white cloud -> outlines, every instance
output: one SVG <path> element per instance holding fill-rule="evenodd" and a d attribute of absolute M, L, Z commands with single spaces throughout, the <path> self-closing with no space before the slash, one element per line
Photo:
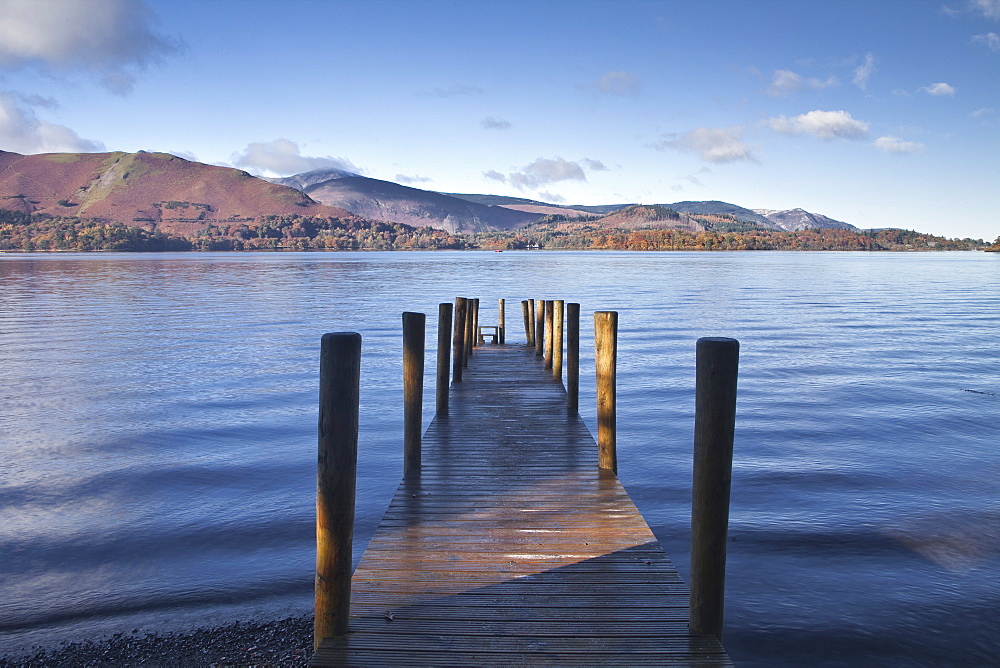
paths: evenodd
<path fill-rule="evenodd" d="M 604 75 L 590 85 L 601 94 L 625 97 L 635 97 L 639 95 L 640 91 L 640 82 L 637 76 L 624 71 L 613 71 Z"/>
<path fill-rule="evenodd" d="M 541 199 L 546 202 L 553 203 L 563 203 L 566 201 L 565 198 L 560 195 L 553 193 L 545 191 L 538 192 L 538 194 Z"/>
<path fill-rule="evenodd" d="M 153 27 L 155 16 L 141 0 L 4 0 L 0 8 L 0 67 L 11 69 L 38 67 L 55 71 L 82 69 L 97 73 L 105 87 L 118 94 L 130 92 L 138 73 L 167 56 L 179 51 L 179 42 L 158 33 Z"/>
<path fill-rule="evenodd" d="M 675 135 L 655 145 L 654 148 L 662 149 L 667 147 L 686 152 L 696 153 L 704 160 L 715 163 L 720 163 L 740 161 L 751 161 L 755 159 L 749 148 L 742 140 L 743 127 L 717 128 L 702 127 L 680 135 Z"/>
<path fill-rule="evenodd" d="M 424 183 L 432 181 L 434 179 L 417 175 L 409 176 L 402 174 L 396 174 L 395 179 L 397 183 L 407 184 L 420 183 Z"/>
<path fill-rule="evenodd" d="M 785 116 L 774 117 L 764 120 L 765 124 L 777 132 L 788 135 L 807 134 L 823 139 L 829 140 L 838 138 L 855 139 L 866 135 L 869 127 L 867 123 L 853 118 L 849 112 L 841 110 L 833 111 L 814 110 L 804 114 L 790 118 Z"/>
<path fill-rule="evenodd" d="M 505 130 L 511 128 L 511 123 L 505 120 L 492 117 L 486 117 L 481 122 L 481 126 L 485 129 Z"/>
<path fill-rule="evenodd" d="M 593 171 L 609 171 L 609 168 L 600 161 L 587 158 L 583 158 L 580 162 L 590 170 Z"/>
<path fill-rule="evenodd" d="M 839 81 L 834 76 L 824 80 L 816 78 L 804 78 L 791 70 L 776 70 L 770 84 L 765 92 L 773 97 L 785 97 L 806 88 L 813 89 L 823 89 L 838 85 Z"/>
<path fill-rule="evenodd" d="M 236 166 L 267 176 L 287 176 L 317 169 L 330 167 L 356 173 L 361 171 L 346 158 L 338 158 L 330 156 L 316 157 L 303 156 L 297 143 L 284 138 L 280 138 L 267 142 L 257 142 L 249 144 L 241 154 L 234 154 L 232 160 Z"/>
<path fill-rule="evenodd" d="M 996 113 L 994 108 L 984 107 L 974 110 L 970 115 L 974 118 L 988 118 L 992 116 Z"/>
<path fill-rule="evenodd" d="M 542 186 L 557 182 L 569 180 L 580 181 L 587 181 L 583 168 L 576 161 L 567 161 L 559 157 L 553 159 L 539 158 L 519 171 L 510 173 L 507 177 L 510 184 L 520 190 L 530 189 L 535 190 Z"/>
<path fill-rule="evenodd" d="M 852 82 L 864 91 L 870 78 L 875 71 L 876 60 L 873 54 L 869 51 L 866 55 L 862 64 L 855 68 Z"/>
<path fill-rule="evenodd" d="M 981 45 L 985 46 L 992 51 L 1000 52 L 1000 35 L 990 31 L 989 33 L 973 36 L 972 43 L 976 45 Z"/>
<path fill-rule="evenodd" d="M 489 170 L 482 173 L 487 180 L 492 180 L 497 181 L 503 183 L 507 183 L 507 178 L 501 173 L 495 170 Z"/>
<path fill-rule="evenodd" d="M 969 11 L 979 14 L 984 17 L 993 19 L 1000 20 L 1000 0 L 969 0 L 967 6 Z"/>
<path fill-rule="evenodd" d="M 80 138 L 72 129 L 62 125 L 50 123 L 38 118 L 33 107 L 51 107 L 55 104 L 49 99 L 34 96 L 28 97 L 5 91 L 0 93 L 0 146 L 5 150 L 26 154 L 58 152 L 98 152 L 106 150 L 102 142 Z"/>
<path fill-rule="evenodd" d="M 884 136 L 876 139 L 873 145 L 880 150 L 887 153 L 901 154 L 908 153 L 922 153 L 925 149 L 925 145 L 919 142 L 906 141 L 898 137 L 892 136 Z"/>
<path fill-rule="evenodd" d="M 956 90 L 953 86 L 943 82 L 931 84 L 920 89 L 921 91 L 933 96 L 950 96 L 955 94 Z"/>

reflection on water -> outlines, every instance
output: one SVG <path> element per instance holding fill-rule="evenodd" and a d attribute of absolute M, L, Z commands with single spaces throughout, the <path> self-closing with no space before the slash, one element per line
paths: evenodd
<path fill-rule="evenodd" d="M 623 481 L 682 573 L 687 569 L 694 345 L 699 336 L 730 336 L 741 340 L 741 367 L 728 580 L 726 645 L 736 661 L 769 665 L 990 663 L 1000 652 L 995 613 L 1000 597 L 998 402 L 1000 370 L 1000 261 L 984 254 L 420 252 L 310 254 L 0 255 L 0 590 L 0 646 L 7 648 L 143 627 L 178 628 L 193 623 L 307 611 L 311 605 L 316 382 L 320 334 L 351 329 L 364 335 L 356 558 L 370 536 L 402 473 L 400 312 L 423 311 L 435 332 L 437 304 L 460 295 L 483 298 L 483 323 L 495 322 L 496 298 L 507 299 L 509 323 L 520 324 L 519 301 L 530 296 L 581 302 L 584 343 L 590 338 L 593 310 L 619 310 L 619 468 Z M 594 430 L 593 347 L 583 343 L 581 413 Z M 426 360 L 429 380 L 436 360 L 432 349 Z M 524 340 L 512 324 L 508 341 Z M 423 405 L 435 405 L 429 385 Z"/>

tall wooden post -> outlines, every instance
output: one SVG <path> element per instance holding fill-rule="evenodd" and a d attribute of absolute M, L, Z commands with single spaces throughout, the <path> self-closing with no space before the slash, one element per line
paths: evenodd
<path fill-rule="evenodd" d="M 449 365 L 450 342 L 453 316 L 453 305 L 449 303 L 439 303 L 438 328 L 437 353 L 436 414 L 444 414 L 448 413 L 449 397 L 449 378 L 450 374 Z"/>
<path fill-rule="evenodd" d="M 532 345 L 530 322 L 531 318 L 529 308 L 529 302 L 526 300 L 522 300 L 521 303 L 522 316 L 523 320 L 526 337 L 527 345 Z"/>
<path fill-rule="evenodd" d="M 498 338 L 499 344 L 505 344 L 505 299 L 499 299 L 498 316 Z"/>
<path fill-rule="evenodd" d="M 597 404 L 599 467 L 617 472 L 616 437 L 616 374 L 618 313 L 613 311 L 594 313 L 595 341 L 595 361 L 597 381 Z"/>
<path fill-rule="evenodd" d="M 535 300 L 535 327 L 534 334 L 536 357 L 540 357 L 543 355 L 545 334 L 545 300 Z"/>
<path fill-rule="evenodd" d="M 467 298 L 466 324 L 465 332 L 463 366 L 468 366 L 470 356 L 472 355 L 472 350 L 474 345 L 475 319 L 475 300 L 472 298 Z"/>
<path fill-rule="evenodd" d="M 579 374 L 580 312 L 580 303 L 568 303 L 567 308 L 567 379 L 566 383 L 567 389 L 568 409 L 576 413 L 579 409 Z"/>
<path fill-rule="evenodd" d="M 349 620 L 355 502 L 359 403 L 361 335 L 353 332 L 323 334 L 321 345 L 318 434 L 318 465 L 317 469 L 316 526 L 317 553 L 315 586 L 314 649 L 325 638 L 347 634 Z"/>
<path fill-rule="evenodd" d="M 544 320 L 544 366 L 547 370 L 552 368 L 553 340 L 553 317 L 554 301 L 548 299 L 545 303 Z"/>
<path fill-rule="evenodd" d="M 421 439 L 423 384 L 425 348 L 425 328 L 426 318 L 424 313 L 404 312 L 402 316 L 403 326 L 403 373 L 404 395 L 404 472 L 419 469 L 421 462 Z"/>
<path fill-rule="evenodd" d="M 536 347 L 536 329 L 535 306 L 535 299 L 528 299 L 528 322 L 529 332 L 527 345 L 530 347 Z"/>
<path fill-rule="evenodd" d="M 700 338 L 696 347 L 696 390 L 692 511 L 690 613 L 689 628 L 695 633 L 716 635 L 721 642 L 723 633 L 725 569 L 735 422 L 739 342 L 728 338 Z"/>
<path fill-rule="evenodd" d="M 473 311 L 474 315 L 473 320 L 473 330 L 472 347 L 470 347 L 470 355 L 473 354 L 473 349 L 478 341 L 480 318 L 479 320 L 480 310 L 480 299 L 476 297 L 473 301 Z"/>
<path fill-rule="evenodd" d="M 561 382 L 562 378 L 563 356 L 563 339 L 564 317 L 564 300 L 554 300 L 553 305 L 552 368 L 553 378 Z"/>
<path fill-rule="evenodd" d="M 468 310 L 468 299 L 461 297 L 456 298 L 453 343 L 453 382 L 461 382 L 465 359 L 466 341 L 465 337 L 467 328 Z"/>

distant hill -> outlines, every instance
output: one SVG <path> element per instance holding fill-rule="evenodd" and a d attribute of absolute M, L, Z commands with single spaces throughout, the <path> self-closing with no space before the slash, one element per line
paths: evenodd
<path fill-rule="evenodd" d="M 778 225 L 752 210 L 743 207 L 720 201 L 683 201 L 664 205 L 676 211 L 690 214 L 721 215 L 731 216 L 740 222 L 757 225 L 764 229 L 781 229 Z"/>
<path fill-rule="evenodd" d="M 490 206 L 444 194 L 414 188 L 367 177 L 354 176 L 333 179 L 307 186 L 304 192 L 317 201 L 344 209 L 365 218 L 401 223 L 417 227 L 433 227 L 454 233 L 514 229 L 538 219 L 542 214 L 518 211 L 500 206 Z"/>
<path fill-rule="evenodd" d="M 27 155 L 0 151 L 0 208 L 31 214 L 48 214 L 55 217 L 77 217 L 102 220 L 168 233 L 187 235 L 204 228 L 211 222 L 254 218 L 258 216 L 303 216 L 352 217 L 347 211 L 321 204 L 295 189 L 260 180 L 240 170 L 193 162 L 165 153 L 66 153 Z"/>
<path fill-rule="evenodd" d="M 691 231 L 704 231 L 706 227 L 686 214 L 677 211 L 667 206 L 661 205 L 631 205 L 609 214 L 597 220 L 596 224 L 603 228 L 640 229 L 675 229 Z"/>
<path fill-rule="evenodd" d="M 277 184 L 294 188 L 301 191 L 304 191 L 311 186 L 335 179 L 360 176 L 358 174 L 335 168 L 320 168 L 288 177 L 258 177 L 266 181 Z"/>
<path fill-rule="evenodd" d="M 800 231 L 810 229 L 835 229 L 858 230 L 855 226 L 844 222 L 835 220 L 823 215 L 808 212 L 800 208 L 780 211 L 765 209 L 755 209 L 754 212 L 765 217 L 782 229 L 789 231 Z"/>

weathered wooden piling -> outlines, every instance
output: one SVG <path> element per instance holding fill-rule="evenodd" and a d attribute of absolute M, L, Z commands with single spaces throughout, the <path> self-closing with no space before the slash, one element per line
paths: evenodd
<path fill-rule="evenodd" d="M 317 556 L 315 582 L 314 647 L 318 647 L 322 639 L 347 634 L 349 621 L 355 503 L 359 406 L 361 335 L 353 332 L 326 333 L 321 339 L 316 514 Z"/>
<path fill-rule="evenodd" d="M 696 347 L 696 381 L 691 546 L 690 628 L 692 632 L 715 635 L 721 642 L 723 633 L 725 572 L 736 406 L 739 342 L 728 338 L 700 338 Z"/>
<path fill-rule="evenodd" d="M 498 314 L 498 334 L 499 344 L 505 344 L 505 299 L 499 299 Z"/>
<path fill-rule="evenodd" d="M 531 319 L 528 300 L 522 300 L 521 303 L 522 315 L 524 326 L 527 344 L 529 346 L 533 345 L 531 334 L 531 330 L 530 323 Z"/>
<path fill-rule="evenodd" d="M 453 305 L 449 303 L 439 303 L 438 326 L 436 384 L 436 414 L 447 414 L 449 403 L 449 358 L 453 311 Z"/>
<path fill-rule="evenodd" d="M 553 361 L 553 323 L 554 303 L 553 299 L 545 301 L 544 322 L 544 367 L 551 370 Z"/>
<path fill-rule="evenodd" d="M 567 377 L 566 384 L 568 408 L 571 412 L 577 412 L 579 408 L 579 367 L 580 359 L 579 354 L 580 332 L 580 303 L 568 303 L 567 308 Z"/>
<path fill-rule="evenodd" d="M 553 305 L 552 368 L 553 378 L 562 382 L 563 352 L 564 309 L 564 300 L 554 300 Z"/>
<path fill-rule="evenodd" d="M 472 334 L 469 347 L 469 356 L 473 355 L 475 346 L 478 340 L 479 326 L 480 302 L 480 298 L 475 298 L 472 300 L 473 304 L 473 309 Z"/>
<path fill-rule="evenodd" d="M 599 467 L 617 472 L 616 437 L 616 374 L 618 313 L 613 310 L 594 313 L 595 345 L 595 360 L 597 383 L 597 407 Z"/>
<path fill-rule="evenodd" d="M 466 337 L 468 313 L 468 299 L 461 297 L 456 297 L 453 342 L 453 382 L 462 382 L 463 368 L 465 364 Z"/>
<path fill-rule="evenodd" d="M 475 299 L 471 298 L 467 298 L 466 303 L 467 303 L 464 340 L 463 366 L 467 368 L 474 345 L 476 309 L 475 308 Z"/>
<path fill-rule="evenodd" d="M 420 468 L 421 457 L 422 409 L 425 348 L 425 330 L 426 318 L 424 313 L 404 312 L 402 316 L 403 326 L 403 374 L 404 396 L 404 472 Z"/>
<path fill-rule="evenodd" d="M 545 300 L 535 300 L 535 318 L 534 341 L 536 357 L 542 357 L 544 352 L 545 324 Z"/>
<path fill-rule="evenodd" d="M 535 332 L 536 328 L 535 309 L 535 299 L 528 299 L 528 310 L 527 308 L 528 326 L 529 332 L 527 345 L 530 347 L 535 347 Z"/>

